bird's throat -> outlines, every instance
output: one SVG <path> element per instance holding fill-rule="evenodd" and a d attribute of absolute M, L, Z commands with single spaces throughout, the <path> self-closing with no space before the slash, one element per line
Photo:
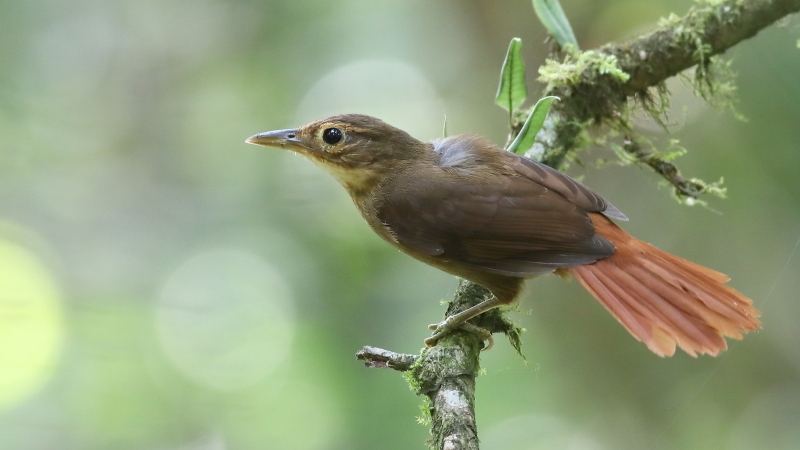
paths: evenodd
<path fill-rule="evenodd" d="M 369 166 L 353 167 L 346 167 L 320 159 L 311 157 L 309 159 L 323 170 L 331 175 L 347 190 L 350 195 L 354 197 L 362 195 L 372 190 L 379 182 L 381 178 L 379 173 Z"/>

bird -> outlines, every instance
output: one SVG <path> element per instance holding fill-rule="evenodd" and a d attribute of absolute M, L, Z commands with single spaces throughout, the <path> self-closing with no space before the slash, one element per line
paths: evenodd
<path fill-rule="evenodd" d="M 517 300 L 526 279 L 552 273 L 574 278 L 612 314 L 631 335 L 660 357 L 673 356 L 677 347 L 692 356 L 703 354 L 716 355 L 727 348 L 726 338 L 742 339 L 744 333 L 760 328 L 759 313 L 747 297 L 725 284 L 729 279 L 726 275 L 673 255 L 631 236 L 613 221 L 629 220 L 621 211 L 587 186 L 544 164 L 504 150 L 478 135 L 457 135 L 424 142 L 379 119 L 361 114 L 344 114 L 318 120 L 297 128 L 258 133 L 246 139 L 246 143 L 285 149 L 300 154 L 334 177 L 345 189 L 372 230 L 402 252 L 433 267 L 481 285 L 492 293 L 492 297 L 431 327 L 435 333 L 424 342 L 430 346 L 477 315 Z"/>

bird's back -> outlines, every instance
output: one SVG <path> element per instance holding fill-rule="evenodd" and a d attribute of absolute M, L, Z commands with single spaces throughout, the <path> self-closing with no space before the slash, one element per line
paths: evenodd
<path fill-rule="evenodd" d="M 480 273 L 494 277 L 520 279 L 554 271 L 558 268 L 589 264 L 614 254 L 614 245 L 596 233 L 586 210 L 601 210 L 608 207 L 603 199 L 567 176 L 557 177 L 535 163 L 528 167 L 524 159 L 499 149 L 481 138 L 470 136 L 460 136 L 434 142 L 430 148 L 433 156 L 424 164 L 413 166 L 413 174 L 398 172 L 381 186 L 374 205 L 378 219 L 372 228 L 381 227 L 379 234 L 412 256 L 454 274 L 473 279 Z"/>

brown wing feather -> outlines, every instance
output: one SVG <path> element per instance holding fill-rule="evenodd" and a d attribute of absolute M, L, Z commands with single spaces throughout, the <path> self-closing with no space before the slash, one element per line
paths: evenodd
<path fill-rule="evenodd" d="M 518 173 L 560 194 L 582 209 L 588 212 L 600 212 L 609 217 L 620 220 L 627 221 L 627 217 L 614 206 L 592 190 L 564 174 L 550 167 L 523 157 L 506 152 L 506 158 L 512 161 L 512 165 Z"/>
<path fill-rule="evenodd" d="M 600 212 L 609 217 L 620 220 L 627 221 L 627 217 L 609 202 L 592 190 L 568 176 L 546 165 L 518 155 L 501 150 L 480 136 L 470 135 L 460 135 L 434 141 L 434 150 L 439 157 L 439 163 L 446 167 L 472 167 L 490 162 L 500 156 L 506 169 L 510 172 L 525 178 L 560 195 L 571 203 L 588 212 Z M 483 157 L 487 153 L 492 153 L 491 158 Z"/>
<path fill-rule="evenodd" d="M 487 270 L 498 274 L 519 277 L 551 272 L 557 268 L 588 264 L 612 255 L 615 249 L 610 242 L 596 233 L 585 209 L 575 203 L 591 201 L 577 182 L 566 188 L 578 192 L 571 200 L 552 188 L 557 180 L 548 173 L 536 179 L 521 174 L 514 165 L 520 164 L 520 157 L 502 161 L 503 167 L 488 166 L 480 151 L 501 151 L 495 148 L 476 147 L 473 139 L 457 153 L 449 146 L 443 156 L 445 164 L 429 168 L 435 172 L 395 186 L 378 208 L 379 219 L 390 231 L 400 245 L 429 256 Z M 599 196 L 594 196 L 592 209 L 607 208 Z"/>

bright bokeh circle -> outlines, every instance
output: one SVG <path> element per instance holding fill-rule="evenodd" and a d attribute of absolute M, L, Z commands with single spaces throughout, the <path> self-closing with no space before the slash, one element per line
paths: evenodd
<path fill-rule="evenodd" d="M 15 243 L 0 238 L 0 412 L 14 407 L 38 391 L 52 375 L 58 360 L 63 342 L 63 324 L 59 293 L 52 277 L 46 268 L 30 251 Z"/>
<path fill-rule="evenodd" d="M 290 289 L 279 272 L 271 265 L 252 253 L 239 249 L 219 248 L 199 253 L 185 261 L 168 279 L 161 291 L 157 312 L 157 324 L 159 337 L 167 356 L 174 366 L 190 379 L 206 387 L 219 390 L 237 390 L 256 384 L 279 367 L 290 354 L 294 331 L 294 305 Z"/>

